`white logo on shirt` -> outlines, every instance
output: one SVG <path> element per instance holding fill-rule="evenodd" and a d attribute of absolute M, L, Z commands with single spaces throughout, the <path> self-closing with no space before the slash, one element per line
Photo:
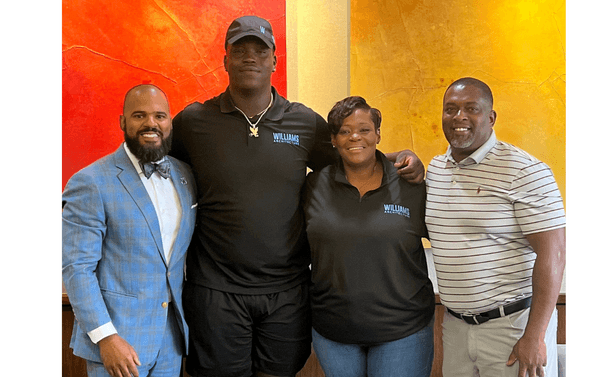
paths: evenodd
<path fill-rule="evenodd" d="M 405 217 L 410 218 L 410 212 L 409 208 L 404 207 L 400 205 L 394 204 L 384 204 L 384 213 L 389 214 L 397 214 Z"/>

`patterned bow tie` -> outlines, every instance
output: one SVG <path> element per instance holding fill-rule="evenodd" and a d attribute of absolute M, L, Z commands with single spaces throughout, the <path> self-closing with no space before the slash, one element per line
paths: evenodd
<path fill-rule="evenodd" d="M 140 161 L 140 165 L 145 176 L 148 180 L 151 177 L 155 170 L 164 178 L 166 179 L 170 177 L 170 162 L 166 159 L 159 163 L 152 163 L 150 162 L 142 164 Z"/>

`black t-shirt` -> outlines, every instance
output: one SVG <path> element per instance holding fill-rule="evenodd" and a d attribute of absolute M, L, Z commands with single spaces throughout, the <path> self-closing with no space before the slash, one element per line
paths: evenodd
<path fill-rule="evenodd" d="M 334 161 L 327 122 L 312 110 L 299 103 L 290 103 L 272 88 L 274 97 L 272 106 L 258 124 L 259 138 L 250 137 L 249 124 L 243 115 L 233 105 L 228 91 L 203 103 L 194 103 L 188 106 L 173 119 L 174 132 L 171 155 L 192 165 L 198 189 L 198 221 L 187 257 L 187 280 L 213 289 L 240 294 L 265 294 L 284 290 L 308 280 L 310 257 L 304 230 L 304 222 L 300 198 L 308 167 L 317 170 Z"/>
<path fill-rule="evenodd" d="M 360 198 L 358 190 L 348 182 L 340 162 L 308 176 L 305 197 L 306 228 L 312 255 L 312 286 L 310 290 L 313 316 L 313 328 L 323 336 L 336 342 L 368 345 L 400 339 L 418 331 L 428 324 L 434 313 L 435 302 L 432 284 L 428 277 L 426 259 L 421 239 L 428 236 L 425 226 L 425 184 L 413 185 L 399 178 L 393 165 L 378 151 L 377 158 L 383 160 L 384 172 L 381 186 Z"/>

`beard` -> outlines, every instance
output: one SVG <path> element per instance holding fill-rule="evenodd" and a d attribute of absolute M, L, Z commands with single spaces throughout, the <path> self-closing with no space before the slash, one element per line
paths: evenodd
<path fill-rule="evenodd" d="M 161 145 L 157 147 L 147 146 L 149 145 L 143 145 L 138 141 L 137 136 L 133 138 L 129 137 L 124 130 L 124 137 L 126 144 L 129 149 L 138 159 L 142 163 L 154 162 L 159 160 L 168 154 L 171 148 L 173 129 L 172 129 L 166 138 L 162 138 Z M 148 128 L 141 131 L 141 132 L 156 131 L 161 134 L 160 130 L 153 128 Z"/>
<path fill-rule="evenodd" d="M 474 137 L 475 136 L 471 135 L 470 136 L 466 138 L 454 137 L 448 141 L 453 148 L 461 149 L 465 149 L 470 147 L 474 142 Z"/>
<path fill-rule="evenodd" d="M 475 136 L 473 132 L 473 128 L 470 126 L 470 132 L 464 134 L 456 133 L 453 129 L 453 122 L 443 122 L 443 132 L 446 139 L 452 148 L 463 149 L 469 148 L 473 144 L 475 140 Z"/>

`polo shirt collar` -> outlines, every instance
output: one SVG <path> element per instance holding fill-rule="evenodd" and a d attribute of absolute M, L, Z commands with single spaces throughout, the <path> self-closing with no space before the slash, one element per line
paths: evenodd
<path fill-rule="evenodd" d="M 383 175 L 380 187 L 381 187 L 388 183 L 390 173 L 391 169 L 396 169 L 393 164 L 393 163 L 388 160 L 383 153 L 378 150 L 375 151 L 377 160 L 381 161 L 383 169 Z M 347 179 L 344 168 L 342 159 L 338 156 L 338 162 L 334 166 L 333 172 L 330 174 L 334 176 L 335 181 L 339 182 L 344 184 L 351 185 Z"/>
<path fill-rule="evenodd" d="M 265 118 L 276 121 L 282 120 L 284 113 L 284 104 L 286 100 L 278 94 L 276 89 L 272 85 L 271 89 L 273 97 L 273 103 L 265 115 Z M 220 111 L 223 113 L 230 113 L 238 110 L 233 104 L 229 90 L 228 86 L 225 91 L 220 96 Z"/>
<path fill-rule="evenodd" d="M 271 88 L 273 96 L 273 103 L 271 107 L 268 111 L 266 115 L 267 118 L 274 121 L 278 121 L 282 119 L 284 114 L 284 105 L 288 101 L 277 93 L 276 89 L 272 86 Z"/>
<path fill-rule="evenodd" d="M 461 165 L 467 162 L 473 162 L 477 164 L 481 163 L 485 157 L 491 150 L 495 146 L 497 139 L 495 134 L 495 130 L 492 129 L 492 133 L 486 142 L 469 156 L 460 162 Z M 451 146 L 449 145 L 445 154 L 446 161 L 450 161 L 457 164 L 457 163 L 451 154 Z"/>
<path fill-rule="evenodd" d="M 234 111 L 238 111 L 233 104 L 230 94 L 228 86 L 225 91 L 220 96 L 220 109 L 222 113 L 229 113 Z"/>

